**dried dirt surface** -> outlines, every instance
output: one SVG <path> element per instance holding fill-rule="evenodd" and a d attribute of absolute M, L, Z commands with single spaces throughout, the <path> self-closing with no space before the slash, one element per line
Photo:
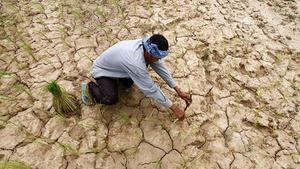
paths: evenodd
<path fill-rule="evenodd" d="M 0 61 L 0 161 L 21 161 L 35 169 L 152 169 L 156 168 L 169 169 L 282 169 L 300 169 L 300 116 L 299 112 L 300 94 L 300 0 L 244 0 L 146 1 L 47 0 L 1 0 Z M 192 94 L 193 103 L 186 111 L 186 119 L 178 122 L 172 113 L 145 96 L 135 86 L 129 92 L 121 91 L 120 102 L 114 106 L 86 106 L 81 103 L 81 115 L 66 118 L 58 115 L 52 106 L 52 96 L 44 88 L 48 81 L 55 80 L 80 100 L 80 83 L 90 77 L 90 71 L 93 60 L 106 49 L 121 40 L 140 38 L 153 33 L 161 33 L 167 37 L 170 43 L 171 55 L 164 60 L 178 85 Z M 186 104 L 150 69 L 154 80 L 171 99 L 183 109 Z"/>

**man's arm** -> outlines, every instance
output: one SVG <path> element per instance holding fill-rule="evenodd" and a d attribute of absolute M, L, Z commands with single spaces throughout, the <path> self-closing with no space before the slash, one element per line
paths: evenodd
<path fill-rule="evenodd" d="M 185 101 L 187 105 L 190 105 L 192 101 L 191 95 L 187 93 L 182 91 L 177 85 L 175 88 L 174 88 L 178 95 Z"/>
<path fill-rule="evenodd" d="M 153 81 L 149 74 L 149 73 L 146 68 L 140 67 L 136 65 L 133 64 L 135 63 L 128 62 L 127 63 L 123 63 L 122 68 L 123 70 L 127 72 L 130 77 L 142 92 L 147 96 L 152 98 L 162 105 L 168 108 L 169 108 L 172 106 L 172 102 L 167 98 L 161 90 Z"/>
<path fill-rule="evenodd" d="M 154 83 L 149 74 L 147 70 L 142 69 L 128 63 L 128 65 L 122 65 L 123 69 L 128 73 L 130 77 L 143 93 L 147 96 L 152 98 L 162 105 L 168 108 L 174 113 L 177 118 L 181 120 L 185 118 L 185 113 L 172 103 L 164 94 L 158 86 Z"/>
<path fill-rule="evenodd" d="M 177 85 L 176 84 L 173 78 L 172 77 L 172 76 L 166 67 L 163 61 L 161 60 L 158 61 L 151 64 L 150 65 L 157 74 L 167 83 L 169 87 L 173 88 Z"/>
<path fill-rule="evenodd" d="M 191 96 L 187 93 L 182 91 L 176 84 L 171 75 L 165 66 L 163 61 L 161 60 L 160 60 L 156 62 L 151 64 L 151 66 L 154 70 L 169 86 L 169 87 L 174 88 L 178 95 L 185 101 L 187 105 L 190 105 L 192 101 Z"/>

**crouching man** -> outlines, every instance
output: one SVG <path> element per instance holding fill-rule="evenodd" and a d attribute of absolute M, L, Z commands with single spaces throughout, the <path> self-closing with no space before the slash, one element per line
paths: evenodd
<path fill-rule="evenodd" d="M 183 99 L 188 105 L 191 104 L 192 100 L 190 95 L 180 90 L 180 89 L 176 84 L 168 70 L 166 68 L 162 59 L 168 55 L 169 51 L 169 47 L 167 39 L 163 36 L 159 34 L 155 34 L 150 37 L 146 37 L 142 39 L 130 40 L 122 41 L 117 43 L 105 51 L 94 61 L 92 69 L 92 75 L 96 82 L 96 83 L 92 81 L 87 83 L 82 83 L 82 100 L 84 104 L 90 105 L 94 103 L 98 103 L 107 105 L 111 105 L 118 102 L 118 84 L 120 84 L 127 88 L 131 87 L 135 83 L 142 92 L 148 97 L 152 98 L 162 105 L 172 110 L 176 117 L 181 120 L 185 118 L 185 113 L 171 102 L 157 85 L 153 81 L 148 71 L 147 67 L 150 65 L 159 76 L 172 88 L 177 92 L 179 97 Z"/>

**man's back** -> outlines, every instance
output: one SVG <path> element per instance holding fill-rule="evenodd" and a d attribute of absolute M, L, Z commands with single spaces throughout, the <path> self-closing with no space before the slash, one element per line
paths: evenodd
<path fill-rule="evenodd" d="M 106 77 L 111 77 L 120 78 L 129 77 L 128 73 L 124 70 L 124 66 L 136 67 L 140 69 L 146 69 L 146 64 L 143 55 L 143 50 L 141 38 L 136 40 L 128 40 L 117 43 L 102 53 L 94 62 L 92 69 L 92 74 L 94 78 L 105 76 Z"/>

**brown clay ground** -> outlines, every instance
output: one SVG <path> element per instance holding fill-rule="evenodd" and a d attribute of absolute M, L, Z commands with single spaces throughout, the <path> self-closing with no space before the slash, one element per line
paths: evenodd
<path fill-rule="evenodd" d="M 208 169 L 293 169 L 300 168 L 300 117 L 299 113 L 300 65 L 300 0 L 208 0 L 186 1 L 141 1 L 49 0 L 35 0 L 27 1 L 1 0 L 0 59 L 1 76 L 0 85 L 0 161 L 13 160 L 22 161 L 33 168 L 44 169 L 98 169 L 109 168 L 113 169 L 126 168 L 130 169 L 147 168 L 179 169 L 183 168 Z M 88 77 L 93 60 L 107 48 L 120 40 L 140 38 L 153 33 L 163 33 L 170 41 L 172 54 L 165 60 L 179 86 L 193 95 L 193 103 L 186 111 L 187 118 L 183 122 L 176 121 L 172 114 L 145 96 L 135 87 L 127 94 L 122 92 L 120 104 L 112 107 L 98 106 L 90 107 L 81 105 L 81 116 L 66 118 L 56 115 L 51 105 L 52 96 L 43 89 L 47 81 L 55 80 L 80 99 L 80 82 Z M 184 104 L 166 84 L 151 70 L 154 79 L 174 102 L 184 108 Z"/>

